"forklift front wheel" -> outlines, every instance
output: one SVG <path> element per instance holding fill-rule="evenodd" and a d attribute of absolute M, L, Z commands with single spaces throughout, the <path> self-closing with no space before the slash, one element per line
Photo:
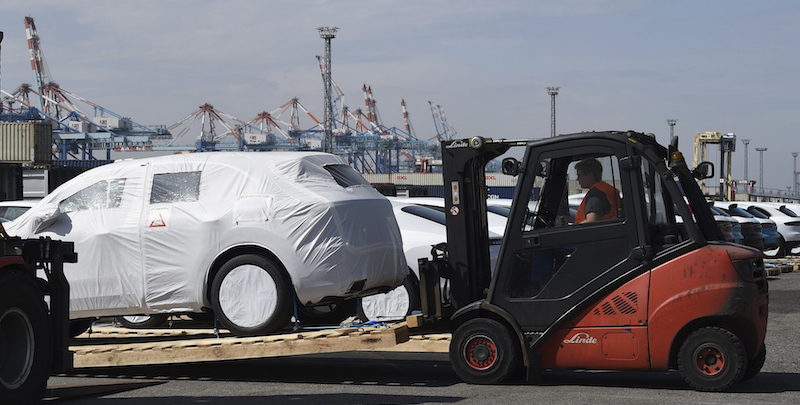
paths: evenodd
<path fill-rule="evenodd" d="M 705 327 L 692 333 L 682 345 L 678 355 L 678 367 L 685 381 L 693 388 L 702 391 L 725 391 L 741 380 L 744 374 L 747 363 L 745 347 L 739 338 L 730 331 L 717 327 Z"/>
<path fill-rule="evenodd" d="M 450 360 L 456 374 L 463 380 L 469 383 L 484 384 L 495 384 L 503 381 L 519 368 L 520 362 L 520 347 L 505 326 L 494 320 L 482 318 L 477 318 L 466 322 L 457 328 L 453 334 L 450 350 Z"/>

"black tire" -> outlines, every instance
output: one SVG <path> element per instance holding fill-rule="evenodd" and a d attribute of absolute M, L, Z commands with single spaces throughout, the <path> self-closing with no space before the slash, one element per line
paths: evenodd
<path fill-rule="evenodd" d="M 404 279 L 403 284 L 391 291 L 383 294 L 378 294 L 358 299 L 357 311 L 357 315 L 360 320 L 367 321 L 403 320 L 414 311 L 421 309 L 421 302 L 419 284 L 413 275 L 409 275 Z M 387 314 L 378 314 L 376 311 L 382 302 L 389 299 L 393 299 L 399 302 L 404 308 L 398 308 L 399 313 Z"/>
<path fill-rule="evenodd" d="M 165 323 L 169 316 L 168 314 L 157 314 L 153 315 L 143 315 L 121 316 L 115 318 L 118 323 L 124 327 L 134 329 L 155 328 L 161 326 Z"/>
<path fill-rule="evenodd" d="M 450 361 L 457 375 L 463 380 L 469 383 L 482 384 L 494 384 L 504 381 L 520 367 L 521 349 L 518 340 L 513 338 L 510 332 L 505 326 L 494 320 L 482 318 L 476 318 L 468 321 L 458 327 L 453 334 L 449 353 Z"/>
<path fill-rule="evenodd" d="M 214 316 L 213 312 L 210 311 L 208 312 L 190 313 L 186 314 L 192 321 L 199 322 L 213 322 L 214 320 Z"/>
<path fill-rule="evenodd" d="M 27 404 L 40 403 L 50 371 L 52 356 L 52 338 L 47 308 L 42 294 L 30 276 L 15 270 L 0 270 L 0 404 Z"/>
<path fill-rule="evenodd" d="M 680 349 L 678 356 L 678 367 L 685 381 L 693 388 L 700 391 L 725 391 L 742 380 L 747 365 L 746 350 L 740 339 L 730 331 L 717 327 L 705 327 L 695 331 L 686 339 Z"/>
<path fill-rule="evenodd" d="M 763 343 L 761 349 L 757 357 L 748 360 L 745 372 L 742 378 L 741 383 L 749 380 L 756 376 L 760 371 L 765 363 L 766 355 L 766 347 Z"/>
<path fill-rule="evenodd" d="M 338 325 L 347 318 L 356 314 L 356 299 L 350 299 L 327 305 L 305 306 L 297 301 L 297 315 L 300 323 L 305 326 L 316 325 L 323 325 L 327 326 L 332 325 Z"/>
<path fill-rule="evenodd" d="M 70 338 L 74 338 L 80 335 L 86 331 L 90 328 L 93 322 L 93 318 L 88 318 L 84 319 L 80 319 L 70 320 L 68 328 L 68 333 Z"/>
<path fill-rule="evenodd" d="M 225 263 L 216 275 L 212 284 L 210 297 L 214 311 L 220 324 L 237 336 L 251 336 L 273 333 L 288 325 L 292 311 L 293 295 L 292 286 L 289 277 L 282 268 L 270 260 L 260 255 L 246 254 L 234 258 Z"/>
<path fill-rule="evenodd" d="M 773 249 L 777 253 L 770 255 L 764 254 L 764 256 L 771 258 L 782 258 L 786 256 L 786 244 L 785 240 L 782 236 L 778 236 L 778 245 L 777 250 Z"/>

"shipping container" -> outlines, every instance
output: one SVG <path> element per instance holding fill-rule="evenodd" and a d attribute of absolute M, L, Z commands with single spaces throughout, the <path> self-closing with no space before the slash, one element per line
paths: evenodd
<path fill-rule="evenodd" d="M 52 145 L 53 141 L 51 124 L 46 122 L 12 122 L 10 123 L 0 123 L 0 162 L 8 163 L 35 164 L 49 164 L 52 160 Z"/>
<path fill-rule="evenodd" d="M 22 168 L 23 197 L 26 199 L 35 199 L 42 198 L 67 181 L 88 170 L 88 168 L 78 167 L 48 166 L 28 166 Z"/>
<path fill-rule="evenodd" d="M 23 198 L 22 168 L 21 164 L 11 163 L 0 163 L 0 201 L 11 200 L 18 200 Z"/>
<path fill-rule="evenodd" d="M 443 186 L 443 178 L 441 173 L 392 173 L 390 174 L 364 174 L 363 177 L 372 184 L 387 184 L 417 186 Z M 517 177 L 507 175 L 500 173 L 494 173 L 490 172 L 485 174 L 487 186 L 494 187 L 507 187 L 516 188 Z"/>

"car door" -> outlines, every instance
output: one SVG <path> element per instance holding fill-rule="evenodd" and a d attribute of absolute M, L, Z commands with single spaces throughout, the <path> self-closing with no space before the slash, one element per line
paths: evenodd
<path fill-rule="evenodd" d="M 546 146 L 530 150 L 525 158 L 530 174 L 520 180 L 518 199 L 514 205 L 501 254 L 499 269 L 506 269 L 493 279 L 489 301 L 509 311 L 526 332 L 542 332 L 561 320 L 609 283 L 641 265 L 639 236 L 637 232 L 636 199 L 630 197 L 637 193 L 638 182 L 634 181 L 629 156 L 624 144 L 607 140 L 581 140 L 550 147 Z M 600 221 L 588 223 L 568 223 L 569 213 L 568 194 L 578 191 L 575 166 L 580 162 L 592 159 L 599 161 L 602 167 L 602 178 L 607 190 L 615 190 L 617 201 L 612 201 L 617 209 Z M 534 212 L 530 212 L 527 199 L 539 201 Z"/>
<path fill-rule="evenodd" d="M 203 205 L 202 200 L 209 197 L 208 190 L 200 186 L 204 180 L 206 164 L 204 160 L 188 160 L 183 162 L 165 161 L 153 162 L 148 179 L 144 212 L 140 226 L 142 233 L 145 282 L 145 303 L 150 310 L 168 310 L 172 312 L 188 312 L 199 311 L 203 303 L 203 288 L 207 266 L 207 257 L 213 249 L 215 254 L 218 241 L 216 221 L 225 207 Z"/>
<path fill-rule="evenodd" d="M 72 318 L 94 316 L 113 315 L 143 308 L 143 293 L 141 247 L 138 224 L 141 216 L 144 181 L 147 165 L 126 165 L 123 170 L 108 171 L 108 175 L 94 181 L 57 201 L 61 215 L 39 235 L 73 241 L 80 260 L 74 264 L 65 264 L 65 273 L 70 284 L 70 309 Z"/>

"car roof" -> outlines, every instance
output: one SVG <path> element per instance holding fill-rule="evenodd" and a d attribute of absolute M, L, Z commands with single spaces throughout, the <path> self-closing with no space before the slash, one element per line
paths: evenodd
<path fill-rule="evenodd" d="M 34 206 L 39 203 L 40 200 L 10 200 L 0 201 L 0 206 L 23 207 L 27 207 L 29 208 Z"/>

